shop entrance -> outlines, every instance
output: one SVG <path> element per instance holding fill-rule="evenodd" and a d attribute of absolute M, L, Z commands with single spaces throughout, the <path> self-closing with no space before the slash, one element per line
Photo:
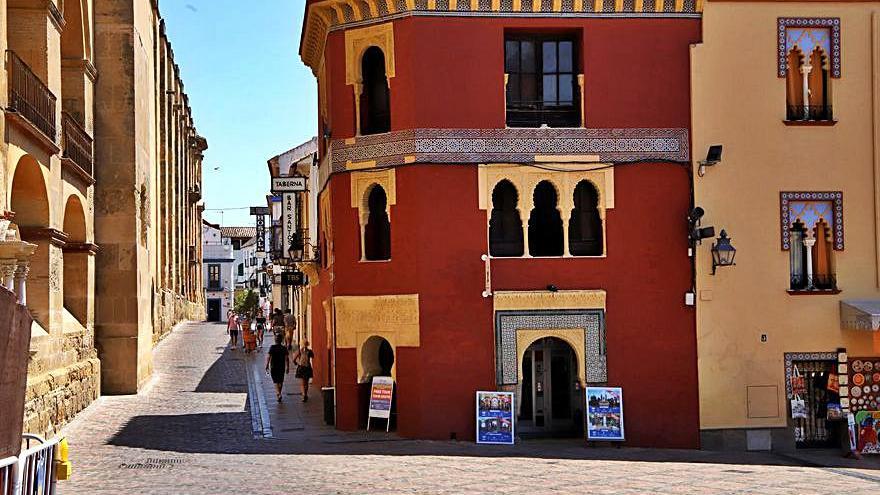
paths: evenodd
<path fill-rule="evenodd" d="M 217 322 L 221 321 L 221 299 L 207 299 L 207 318 L 209 322 Z"/>
<path fill-rule="evenodd" d="M 839 398 L 838 394 L 828 389 L 828 382 L 830 377 L 837 377 L 834 373 L 837 363 L 833 361 L 794 361 L 792 366 L 803 379 L 803 385 L 798 395 L 804 401 L 806 418 L 792 419 L 797 448 L 834 448 L 840 444 L 839 431 L 839 420 L 828 421 L 828 404 L 839 404 Z"/>
<path fill-rule="evenodd" d="M 518 410 L 518 432 L 522 437 L 564 437 L 581 435 L 583 430 L 583 391 L 579 385 L 576 353 L 568 343 L 558 338 L 543 338 L 530 346 L 522 357 L 522 369 L 521 398 Z"/>

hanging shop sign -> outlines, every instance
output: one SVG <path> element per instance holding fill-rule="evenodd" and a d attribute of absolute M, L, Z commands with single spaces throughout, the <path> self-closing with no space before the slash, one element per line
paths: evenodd
<path fill-rule="evenodd" d="M 267 206 L 260 206 L 256 207 L 250 207 L 250 216 L 267 216 L 271 215 L 271 209 Z"/>
<path fill-rule="evenodd" d="M 262 254 L 266 252 L 266 239 L 265 220 L 265 216 L 261 215 L 256 215 L 256 253 Z"/>
<path fill-rule="evenodd" d="M 369 407 L 367 430 L 370 430 L 370 419 L 373 418 L 385 419 L 387 422 L 386 431 L 390 431 L 390 422 L 394 385 L 394 380 L 390 377 L 373 377 L 370 396 Z"/>
<path fill-rule="evenodd" d="M 289 258 L 289 252 L 295 241 L 297 220 L 296 219 L 296 195 L 292 193 L 285 193 L 282 198 L 282 234 L 283 236 L 282 257 Z"/>
<path fill-rule="evenodd" d="M 625 441 L 622 388 L 602 387 L 588 387 L 586 391 L 587 413 L 587 439 L 593 441 Z"/>
<path fill-rule="evenodd" d="M 477 391 L 476 396 L 476 436 L 478 444 L 494 444 L 511 445 L 515 443 L 514 420 L 513 416 L 514 406 L 514 394 L 509 392 L 491 392 Z"/>
<path fill-rule="evenodd" d="M 286 286 L 290 286 L 299 287 L 305 285 L 305 276 L 303 272 L 295 271 L 293 272 L 284 272 L 280 274 L 281 284 L 279 285 Z"/>
<path fill-rule="evenodd" d="M 307 177 L 276 177 L 272 179 L 272 193 L 282 193 L 303 192 L 307 190 Z"/>

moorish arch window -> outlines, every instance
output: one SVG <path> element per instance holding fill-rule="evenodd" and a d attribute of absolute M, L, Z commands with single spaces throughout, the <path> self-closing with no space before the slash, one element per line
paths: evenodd
<path fill-rule="evenodd" d="M 531 256 L 540 257 L 564 256 L 564 245 L 563 222 L 558 206 L 559 198 L 556 188 L 550 181 L 544 180 L 537 184 L 534 191 L 534 208 L 531 212 L 528 228 L 529 250 Z"/>
<path fill-rule="evenodd" d="M 518 193 L 514 185 L 509 180 L 502 180 L 495 187 L 492 193 L 492 210 L 489 225 L 489 235 L 490 255 L 498 257 L 519 257 L 524 255 L 524 236 L 521 217 L 518 208 Z"/>
<path fill-rule="evenodd" d="M 838 287 L 835 269 L 834 251 L 843 250 L 843 227 L 842 194 L 838 192 L 828 193 L 782 193 L 783 241 L 783 249 L 789 250 L 790 272 L 790 291 L 836 291 Z"/>
<path fill-rule="evenodd" d="M 594 185 L 586 179 L 578 183 L 574 191 L 574 205 L 569 222 L 569 246 L 570 254 L 574 256 L 600 256 L 604 254 L 604 245 L 602 220 L 599 208 L 599 194 Z"/>
<path fill-rule="evenodd" d="M 832 77 L 840 78 L 840 19 L 812 19 L 780 18 L 779 23 L 779 76 L 786 78 L 786 102 L 787 106 L 786 119 L 790 121 L 832 121 L 833 117 L 830 87 Z"/>
<path fill-rule="evenodd" d="M 368 261 L 378 261 L 391 260 L 391 227 L 387 209 L 388 199 L 384 187 L 375 184 L 370 190 L 367 201 L 368 211 L 367 222 L 364 228 L 364 259 Z"/>
<path fill-rule="evenodd" d="M 363 88 L 360 98 L 360 122 L 361 134 L 368 135 L 389 132 L 391 128 L 390 92 L 385 62 L 385 55 L 381 49 L 376 46 L 372 46 L 365 51 L 361 61 L 362 67 Z"/>

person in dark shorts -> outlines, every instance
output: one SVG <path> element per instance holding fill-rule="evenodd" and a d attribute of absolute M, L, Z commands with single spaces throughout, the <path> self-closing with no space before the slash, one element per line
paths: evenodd
<path fill-rule="evenodd" d="M 282 400 L 282 389 L 285 375 L 289 373 L 289 351 L 283 344 L 283 335 L 275 335 L 275 344 L 270 347 L 267 358 L 266 367 L 266 372 L 271 375 L 276 391 L 276 397 L 279 404 Z"/>
<path fill-rule="evenodd" d="M 308 399 L 309 382 L 313 376 L 312 361 L 314 355 L 313 351 L 309 348 L 309 342 L 305 340 L 300 348 L 294 356 L 294 363 L 297 366 L 295 376 L 301 380 L 302 392 L 302 402 L 306 402 Z"/>
<path fill-rule="evenodd" d="M 230 336 L 230 341 L 232 350 L 236 349 L 238 342 L 238 336 L 239 332 L 238 325 L 238 317 L 234 312 L 230 311 L 228 315 L 228 333 Z"/>

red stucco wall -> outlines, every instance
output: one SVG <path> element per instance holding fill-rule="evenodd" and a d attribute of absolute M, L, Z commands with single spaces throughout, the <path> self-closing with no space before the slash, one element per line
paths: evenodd
<path fill-rule="evenodd" d="M 487 216 L 478 206 L 477 167 L 470 165 L 416 165 L 399 167 L 396 171 L 397 204 L 391 207 L 392 261 L 385 263 L 360 263 L 358 212 L 351 207 L 349 174 L 338 174 L 330 180 L 335 254 L 333 289 L 316 292 L 313 308 L 315 326 L 323 325 L 322 297 L 349 295 L 420 294 L 421 347 L 397 349 L 399 432 L 406 436 L 446 439 L 454 432 L 459 439 L 474 438 L 474 390 L 496 388 L 492 301 L 481 296 L 484 282 L 481 255 L 487 252 Z M 496 290 L 542 289 L 552 283 L 563 289 L 604 289 L 608 292 L 607 325 L 609 384 L 624 387 L 628 444 L 644 446 L 698 447 L 698 411 L 694 312 L 682 302 L 691 284 L 685 220 L 690 200 L 690 181 L 684 166 L 668 164 L 636 164 L 617 167 L 615 174 L 616 208 L 607 212 L 607 259 L 514 259 L 493 261 L 493 285 Z M 583 31 L 582 57 L 586 75 L 587 127 L 689 127 L 689 44 L 699 40 L 699 21 L 690 19 L 498 19 L 413 17 L 395 21 L 396 76 L 391 82 L 392 128 L 500 128 L 504 126 L 503 43 L 505 28 L 575 29 Z M 326 49 L 334 140 L 354 135 L 354 105 L 352 88 L 345 85 L 344 33 L 332 33 Z M 337 350 L 336 377 L 339 428 L 356 429 L 359 415 L 355 350 Z"/>

